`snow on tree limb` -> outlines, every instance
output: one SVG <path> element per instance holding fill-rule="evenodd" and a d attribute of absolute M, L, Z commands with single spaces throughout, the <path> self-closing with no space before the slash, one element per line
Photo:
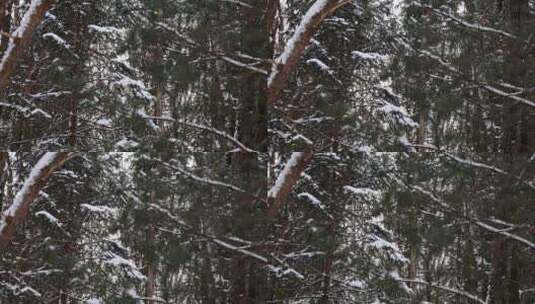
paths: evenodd
<path fill-rule="evenodd" d="M 290 74 L 294 69 L 313 36 L 315 35 L 324 19 L 329 15 L 342 6 L 352 1 L 350 0 L 316 0 L 303 17 L 300 23 L 293 34 L 288 41 L 282 53 L 274 61 L 271 72 L 268 78 L 267 84 L 268 104 L 273 104 L 278 100 L 281 91 L 285 86 L 288 78 Z"/>
<path fill-rule="evenodd" d="M 171 169 L 176 170 L 179 174 L 188 178 L 194 181 L 212 186 L 224 188 L 249 195 L 252 197 L 261 201 L 266 201 L 261 198 L 245 190 L 234 185 L 211 179 L 206 177 L 198 176 L 194 174 L 183 168 L 176 166 L 170 164 L 162 161 L 157 161 L 167 167 Z"/>
<path fill-rule="evenodd" d="M 513 234 L 509 232 L 502 229 L 497 228 L 484 223 L 485 222 L 479 221 L 475 221 L 475 224 L 482 228 L 492 232 L 500 234 L 508 238 L 510 238 L 522 243 L 532 248 L 533 249 L 535 249 L 535 243 L 532 242 L 526 239 L 515 234 Z"/>
<path fill-rule="evenodd" d="M 484 26 L 477 23 L 471 23 L 457 17 L 451 14 L 435 8 L 429 5 L 424 5 L 418 2 L 414 2 L 410 4 L 412 5 L 428 9 L 432 12 L 440 16 L 447 18 L 464 27 L 472 30 L 491 33 L 500 35 L 509 38 L 516 39 L 517 37 L 510 33 L 497 29 Z"/>
<path fill-rule="evenodd" d="M 524 244 L 533 249 L 535 249 L 535 244 L 531 241 L 516 234 L 511 233 L 507 231 L 518 226 L 511 226 L 506 230 L 497 228 L 490 225 L 484 223 L 484 219 L 482 219 L 475 217 L 471 217 L 465 216 L 467 220 L 471 221 L 479 227 L 484 229 L 490 232 L 496 233 L 508 238 L 512 239 Z M 432 193 L 430 191 L 426 190 L 419 186 L 413 186 L 412 189 L 428 197 L 444 209 L 444 211 L 451 212 L 455 212 L 456 210 L 450 206 L 442 199 L 436 196 Z M 491 221 L 496 222 L 496 219 Z"/>
<path fill-rule="evenodd" d="M 471 80 L 475 84 L 488 91 L 497 95 L 513 100 L 513 101 L 522 103 L 531 107 L 535 107 L 535 102 L 533 101 L 516 95 L 499 89 L 487 83 Z M 461 75 L 462 73 L 455 67 L 450 63 L 444 60 L 439 56 L 432 53 L 426 50 L 418 50 L 411 46 L 406 42 L 400 39 L 398 40 L 403 46 L 420 54 L 436 61 L 442 66 L 451 72 L 457 74 Z M 520 91 L 519 93 L 524 93 L 524 91 Z"/>
<path fill-rule="evenodd" d="M 18 224 L 26 218 L 31 204 L 38 195 L 40 190 L 44 187 L 48 178 L 54 170 L 61 166 L 67 159 L 73 155 L 72 153 L 62 152 L 46 152 L 33 167 L 21 188 L 16 194 L 11 204 L 2 214 L 0 220 L 0 250 L 8 244 L 12 237 Z"/>
<path fill-rule="evenodd" d="M 141 118 L 149 120 L 159 120 L 172 122 L 193 128 L 209 132 L 229 141 L 236 146 L 236 147 L 244 152 L 253 153 L 258 153 L 258 152 L 248 147 L 237 139 L 227 133 L 209 126 L 203 125 L 197 123 L 189 122 L 181 120 L 177 120 L 173 118 L 165 116 L 152 116 L 148 115 L 142 111 L 138 111 L 137 115 L 138 114 Z"/>
<path fill-rule="evenodd" d="M 290 158 L 278 176 L 274 184 L 267 193 L 269 206 L 268 213 L 268 217 L 273 218 L 277 215 L 279 210 L 287 198 L 292 189 L 293 188 L 311 160 L 313 155 L 312 151 L 306 151 L 302 152 L 293 152 Z"/>
<path fill-rule="evenodd" d="M 34 32 L 37 27 L 41 22 L 45 14 L 55 1 L 56 0 L 33 0 L 30 4 L 29 8 L 24 15 L 19 26 L 11 35 L 7 48 L 4 53 L 0 62 L 0 92 L 9 84 L 10 77 L 16 68 L 17 60 L 20 58 L 30 42 Z"/>
<path fill-rule="evenodd" d="M 439 289 L 453 293 L 464 297 L 472 300 L 478 303 L 485 304 L 487 302 L 483 300 L 474 295 L 462 290 L 457 289 L 446 286 L 440 285 L 435 283 L 431 283 L 424 281 L 416 279 L 400 279 L 400 281 L 407 283 L 414 283 L 428 286 L 434 288 Z"/>

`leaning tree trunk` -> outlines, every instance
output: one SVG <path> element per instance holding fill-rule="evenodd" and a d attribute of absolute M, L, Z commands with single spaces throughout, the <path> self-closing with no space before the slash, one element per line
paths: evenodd
<path fill-rule="evenodd" d="M 12 74 L 16 68 L 18 59 L 22 56 L 28 45 L 30 44 L 33 34 L 37 27 L 41 22 L 45 14 L 50 8 L 55 1 L 53 0 L 33 0 L 30 4 L 28 11 L 24 15 L 21 21 L 21 25 L 16 30 L 10 34 L 9 42 L 0 62 L 0 91 L 3 91 L 8 86 Z"/>
<path fill-rule="evenodd" d="M 28 214 L 31 205 L 41 190 L 46 184 L 48 179 L 52 173 L 64 163 L 72 154 L 65 152 L 46 152 L 40 159 L 32 169 L 30 174 L 24 182 L 22 188 L 17 192 L 8 208 L 2 212 L 0 220 L 0 250 L 3 250 L 10 242 L 16 230 L 17 226 L 25 220 Z"/>

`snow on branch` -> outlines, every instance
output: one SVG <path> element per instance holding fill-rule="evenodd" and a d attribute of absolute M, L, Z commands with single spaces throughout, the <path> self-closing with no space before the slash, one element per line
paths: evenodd
<path fill-rule="evenodd" d="M 475 221 L 475 224 L 482 228 L 492 232 L 500 234 L 504 236 L 518 241 L 527 245 L 533 249 L 535 249 L 535 243 L 532 242 L 526 239 L 515 234 L 513 234 L 505 230 L 494 227 L 484 223 L 485 222 L 479 221 Z"/>
<path fill-rule="evenodd" d="M 45 218 L 52 224 L 56 225 L 61 226 L 61 224 L 57 218 L 48 212 L 43 210 L 35 213 L 35 215 L 39 216 L 43 216 Z"/>
<path fill-rule="evenodd" d="M 487 169 L 496 172 L 496 173 L 505 174 L 509 174 L 503 170 L 496 167 L 477 162 L 469 159 L 463 159 L 451 154 L 447 153 L 446 154 L 447 156 L 459 163 L 465 165 L 474 167 Z"/>
<path fill-rule="evenodd" d="M 352 53 L 351 53 L 354 58 L 359 58 L 364 60 L 381 61 L 385 61 L 389 58 L 385 55 L 383 55 L 378 53 L 372 52 L 368 52 L 352 51 Z"/>
<path fill-rule="evenodd" d="M 85 204 L 85 203 L 80 205 L 80 207 L 89 211 L 90 212 L 101 214 L 105 216 L 115 217 L 119 214 L 119 210 L 116 208 L 112 208 L 107 206 L 101 205 L 97 205 Z"/>
<path fill-rule="evenodd" d="M 439 289 L 446 291 L 465 297 L 474 301 L 478 303 L 484 304 L 488 304 L 485 301 L 472 294 L 469 293 L 463 290 L 457 289 L 451 287 L 440 285 L 435 283 L 431 283 L 424 281 L 416 279 L 400 279 L 401 282 L 410 283 L 412 283 L 424 285 L 434 288 Z"/>
<path fill-rule="evenodd" d="M 276 102 L 280 96 L 281 90 L 285 87 L 287 79 L 296 66 L 313 36 L 315 35 L 324 19 L 329 15 L 342 6 L 352 1 L 350 0 L 316 0 L 304 15 L 299 24 L 285 46 L 283 51 L 274 61 L 272 65 L 272 70 L 268 78 L 267 82 L 268 104 L 272 104 Z"/>
<path fill-rule="evenodd" d="M 239 252 L 243 254 L 265 263 L 268 263 L 268 259 L 253 252 L 243 248 L 235 246 L 216 238 L 215 237 L 212 241 L 217 244 L 225 248 L 230 250 Z"/>
<path fill-rule="evenodd" d="M 183 125 L 188 127 L 197 129 L 209 132 L 229 141 L 232 143 L 238 148 L 244 152 L 253 153 L 259 153 L 256 151 L 248 147 L 237 139 L 227 133 L 214 128 L 196 123 L 181 120 L 177 120 L 171 117 L 163 116 L 151 116 L 142 111 L 138 111 L 138 115 L 144 119 L 151 120 L 159 120 L 172 122 Z"/>
<path fill-rule="evenodd" d="M 17 65 L 18 58 L 20 58 L 30 42 L 34 32 L 39 24 L 40 24 L 45 14 L 55 1 L 53 0 L 33 0 L 22 18 L 19 26 L 10 36 L 9 42 L 0 62 L 0 91 L 3 91 L 9 83 L 10 77 Z"/>
<path fill-rule="evenodd" d="M 424 5 L 417 2 L 413 2 L 412 5 L 424 8 L 429 9 L 434 13 L 441 16 L 445 17 L 457 23 L 458 24 L 470 29 L 477 31 L 487 32 L 497 34 L 508 38 L 512 38 L 514 39 L 518 37 L 510 33 L 500 30 L 488 27 L 475 23 L 471 23 L 461 19 L 453 15 L 440 10 L 436 9 L 429 5 Z"/>
<path fill-rule="evenodd" d="M 303 152 L 293 152 L 283 169 L 278 176 L 273 186 L 269 190 L 267 195 L 269 204 L 268 217 L 273 218 L 277 215 L 280 208 L 286 200 L 289 194 L 293 188 L 311 160 L 313 155 L 312 151 L 307 151 Z"/>
<path fill-rule="evenodd" d="M 234 185 L 214 180 L 204 177 L 198 176 L 184 169 L 177 166 L 174 166 L 168 163 L 161 161 L 157 161 L 165 166 L 174 170 L 178 171 L 178 173 L 195 181 L 201 183 L 207 184 L 213 186 L 226 188 L 231 190 L 249 195 L 256 199 L 261 200 L 262 199 L 249 192 Z"/>
<path fill-rule="evenodd" d="M 238 61 L 231 58 L 227 56 L 222 56 L 221 59 L 229 63 L 242 68 L 248 69 L 255 72 L 266 75 L 268 75 L 268 72 L 265 70 L 255 67 L 254 64 L 249 64 Z"/>
<path fill-rule="evenodd" d="M 9 206 L 2 214 L 0 220 L 0 250 L 8 244 L 12 237 L 18 224 L 25 220 L 31 204 L 38 195 L 40 191 L 45 185 L 48 178 L 56 168 L 60 167 L 65 161 L 74 155 L 74 153 L 60 152 L 46 152 L 33 167 L 21 188 L 14 197 L 13 201 Z"/>
<path fill-rule="evenodd" d="M 103 263 L 109 265 L 119 268 L 123 268 L 130 277 L 143 281 L 147 279 L 145 275 L 141 271 L 132 259 L 128 259 L 114 253 L 110 251 L 105 253 L 107 259 Z"/>
<path fill-rule="evenodd" d="M 495 94 L 527 105 L 535 108 L 535 102 L 519 96 L 506 92 L 495 87 L 487 83 L 475 81 L 471 81 L 477 85 L 490 92 Z M 457 74 L 462 74 L 459 70 L 450 63 L 445 61 L 441 57 L 431 53 L 431 52 L 424 50 L 418 50 L 411 46 L 406 42 L 400 39 L 397 40 L 405 47 L 409 49 L 419 53 L 432 59 L 438 62 L 442 66 L 451 72 Z"/>
<path fill-rule="evenodd" d="M 499 234 L 508 238 L 510 238 L 522 243 L 534 249 L 535 249 L 535 244 L 531 241 L 516 234 L 510 233 L 509 230 L 518 226 L 513 225 L 505 229 L 500 229 L 484 223 L 482 219 L 474 217 L 464 216 L 467 220 L 472 222 L 481 228 L 491 232 Z M 422 194 L 428 197 L 434 202 L 441 206 L 444 210 L 451 213 L 455 213 L 457 211 L 449 205 L 442 199 L 436 196 L 429 191 L 426 190 L 419 186 L 413 186 L 412 189 L 417 191 Z M 489 220 L 495 222 L 497 220 Z"/>

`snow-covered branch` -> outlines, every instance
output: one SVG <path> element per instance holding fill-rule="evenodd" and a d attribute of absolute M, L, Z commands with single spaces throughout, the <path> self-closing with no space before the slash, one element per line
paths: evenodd
<path fill-rule="evenodd" d="M 505 37 L 514 39 L 517 37 L 510 33 L 500 30 L 493 28 L 488 27 L 475 23 L 471 23 L 461 19 L 451 14 L 445 12 L 441 10 L 436 9 L 429 5 L 424 5 L 415 1 L 412 5 L 424 8 L 429 9 L 434 13 L 449 19 L 460 25 L 473 30 L 497 34 Z"/>
<path fill-rule="evenodd" d="M 21 188 L 14 197 L 13 201 L 9 206 L 2 214 L 0 220 L 0 250 L 8 244 L 12 237 L 18 224 L 25 220 L 31 204 L 38 195 L 40 191 L 45 185 L 48 178 L 56 168 L 60 167 L 63 163 L 73 155 L 73 153 L 63 152 L 46 152 L 33 167 Z"/>
<path fill-rule="evenodd" d="M 450 292 L 464 297 L 472 300 L 478 303 L 485 304 L 486 304 L 486 302 L 478 297 L 465 291 L 446 286 L 440 285 L 435 283 L 431 283 L 416 279 L 401 279 L 400 281 L 407 283 L 412 283 L 424 285 L 434 288 Z"/>
<path fill-rule="evenodd" d="M 495 94 L 512 100 L 518 102 L 525 104 L 531 107 L 535 107 L 535 102 L 531 100 L 519 96 L 518 97 L 516 93 L 512 94 L 499 89 L 487 83 L 475 81 L 471 81 L 479 86 L 488 91 Z M 458 74 L 462 74 L 459 70 L 450 63 L 441 58 L 441 57 L 431 53 L 431 52 L 424 50 L 419 50 L 414 48 L 404 41 L 398 40 L 401 44 L 405 47 L 421 54 L 438 62 L 442 66 L 451 72 Z"/>
<path fill-rule="evenodd" d="M 465 216 L 466 219 L 480 227 L 488 231 L 499 234 L 508 238 L 510 238 L 522 243 L 534 249 L 535 249 L 535 244 L 531 241 L 516 234 L 511 233 L 507 231 L 518 226 L 510 226 L 508 230 L 500 229 L 484 223 L 484 220 L 476 217 Z M 426 196 L 443 208 L 443 210 L 452 213 L 454 213 L 456 210 L 449 205 L 442 199 L 436 196 L 435 195 L 419 186 L 414 186 L 411 188 Z M 492 222 L 496 222 L 496 220 L 491 220 Z"/>
<path fill-rule="evenodd" d="M 250 64 L 241 62 L 233 59 L 227 56 L 222 56 L 221 59 L 229 63 L 242 68 L 248 69 L 255 72 L 266 75 L 268 75 L 268 72 L 265 70 L 255 67 L 254 64 Z"/>
<path fill-rule="evenodd" d="M 16 67 L 18 59 L 20 58 L 30 42 L 33 34 L 38 25 L 40 24 L 45 14 L 55 1 L 56 0 L 32 0 L 28 9 L 21 20 L 20 25 L 10 36 L 9 42 L 0 62 L 0 91 L 3 91 L 9 83 L 10 77 Z"/>
<path fill-rule="evenodd" d="M 280 96 L 281 90 L 285 87 L 287 79 L 296 66 L 313 36 L 315 35 L 323 21 L 326 17 L 342 6 L 352 1 L 350 0 L 316 0 L 303 17 L 293 34 L 286 44 L 283 51 L 274 61 L 271 72 L 268 78 L 267 84 L 268 104 L 272 104 L 276 102 Z"/>
<path fill-rule="evenodd" d="M 244 152 L 252 153 L 256 153 L 258 152 L 248 147 L 237 139 L 227 133 L 224 132 L 209 126 L 203 125 L 197 123 L 189 122 L 181 120 L 177 120 L 173 118 L 164 116 L 152 116 L 148 115 L 143 112 L 137 112 L 141 117 L 148 120 L 159 120 L 172 122 L 193 128 L 209 132 L 229 141 L 233 144 L 238 148 Z"/>
<path fill-rule="evenodd" d="M 513 234 L 505 230 L 494 227 L 484 223 L 485 222 L 479 221 L 475 221 L 475 224 L 482 228 L 492 232 L 500 234 L 508 238 L 510 238 L 518 241 L 525 244 L 533 249 L 535 249 L 535 243 L 532 242 L 526 239 L 515 234 Z"/>
<path fill-rule="evenodd" d="M 198 176 L 192 173 L 185 169 L 170 164 L 162 161 L 158 161 L 163 165 L 174 170 L 176 170 L 179 174 L 191 179 L 197 182 L 202 183 L 213 186 L 225 188 L 238 192 L 246 194 L 251 196 L 257 199 L 264 200 L 249 192 L 234 185 L 214 180 L 204 177 Z"/>
<path fill-rule="evenodd" d="M 269 190 L 267 195 L 269 204 L 268 217 L 273 218 L 277 215 L 280 208 L 286 200 L 289 194 L 293 188 L 311 160 L 313 155 L 313 151 L 306 151 L 302 152 L 293 152 L 291 156 L 278 176 L 273 186 Z"/>

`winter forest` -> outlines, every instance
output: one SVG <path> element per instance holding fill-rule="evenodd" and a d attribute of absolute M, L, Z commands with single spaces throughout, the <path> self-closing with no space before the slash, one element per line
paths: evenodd
<path fill-rule="evenodd" d="M 535 304 L 535 0 L 0 0 L 0 304 L 37 303 L 72 304 L 350 304 Z"/>

